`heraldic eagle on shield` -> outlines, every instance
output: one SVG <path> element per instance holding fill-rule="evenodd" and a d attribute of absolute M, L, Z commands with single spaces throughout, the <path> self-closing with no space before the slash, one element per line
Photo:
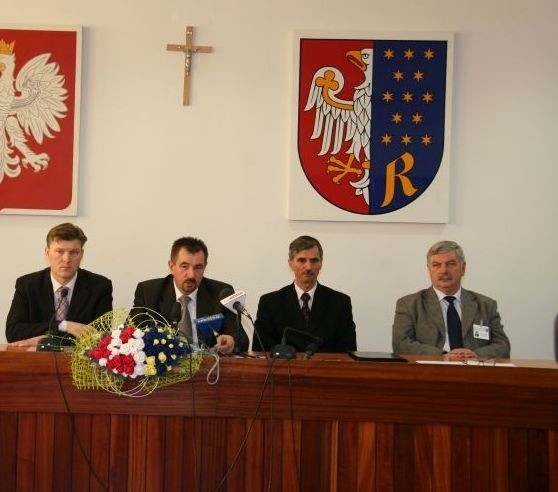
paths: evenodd
<path fill-rule="evenodd" d="M 372 84 L 373 50 L 369 48 L 359 50 L 352 50 L 346 53 L 346 59 L 363 73 L 364 79 L 362 83 L 354 88 L 352 100 L 342 100 L 336 95 L 343 90 L 345 83 L 344 75 L 338 68 L 330 66 L 321 67 L 314 74 L 307 101 L 305 111 L 315 110 L 314 126 L 311 139 L 321 139 L 320 157 L 329 153 L 327 174 L 333 174 L 332 181 L 338 184 L 345 178 L 349 179 L 350 184 L 355 190 L 355 195 L 362 195 L 366 203 L 369 204 L 370 171 L 371 167 L 370 144 L 372 112 Z M 346 152 L 341 151 L 344 142 L 350 142 L 350 146 Z"/>
<path fill-rule="evenodd" d="M 64 102 L 67 97 L 67 91 L 64 87 L 65 77 L 59 73 L 58 63 L 49 62 L 50 54 L 44 53 L 34 57 L 26 62 L 15 78 L 16 58 L 14 52 L 15 42 L 8 43 L 0 39 L 0 183 L 5 176 L 12 178 L 17 177 L 21 172 L 21 168 L 30 166 L 36 172 L 46 169 L 49 163 L 49 155 L 44 152 L 36 153 L 27 145 L 27 136 L 32 136 L 39 145 L 43 142 L 44 137 L 54 138 L 52 131 L 60 132 L 58 120 L 65 117 L 67 107 Z"/>

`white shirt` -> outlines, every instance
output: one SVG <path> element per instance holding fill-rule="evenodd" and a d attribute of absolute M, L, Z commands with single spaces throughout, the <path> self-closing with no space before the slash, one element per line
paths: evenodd
<path fill-rule="evenodd" d="M 311 310 L 313 302 L 314 296 L 317 287 L 317 283 L 308 291 L 301 289 L 295 282 L 294 285 L 297 295 L 299 302 L 300 307 L 302 310 L 303 302 L 301 299 L 302 293 L 307 292 L 310 296 L 308 303 L 310 310 Z"/>

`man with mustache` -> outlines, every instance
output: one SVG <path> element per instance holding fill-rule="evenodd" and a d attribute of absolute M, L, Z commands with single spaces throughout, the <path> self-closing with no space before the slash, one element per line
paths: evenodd
<path fill-rule="evenodd" d="M 430 354 L 434 355 L 447 354 L 449 359 L 488 358 L 510 358 L 510 343 L 503 329 L 496 301 L 481 294 L 461 288 L 461 280 L 465 273 L 466 263 L 462 248 L 454 241 L 441 241 L 434 244 L 427 253 L 427 266 L 432 284 L 431 287 L 401 298 L 397 301 L 393 326 L 392 337 L 393 351 L 402 354 Z"/>
<path fill-rule="evenodd" d="M 225 316 L 222 330 L 215 340 L 211 341 L 219 352 L 224 354 L 232 352 L 236 345 L 242 353 L 248 349 L 248 337 L 242 328 L 239 341 L 235 339 L 238 331 L 234 314 L 224 308 L 220 302 L 220 297 L 224 291 L 233 292 L 232 285 L 204 277 L 208 256 L 208 248 L 202 240 L 192 237 L 183 237 L 176 240 L 172 246 L 168 266 L 170 273 L 166 277 L 148 280 L 139 283 L 135 291 L 134 304 L 131 314 L 134 318 L 139 315 L 156 317 L 157 313 L 170 323 L 177 320 L 179 329 L 187 317 L 189 322 L 189 332 L 187 336 L 194 344 L 198 344 L 198 332 L 192 326 L 191 320 L 221 313 Z M 187 304 L 181 304 L 180 297 L 189 298 Z"/>
<path fill-rule="evenodd" d="M 315 349 L 322 352 L 345 352 L 349 350 L 356 350 L 356 332 L 352 314 L 351 300 L 349 296 L 318 283 L 318 276 L 322 266 L 323 254 L 322 246 L 317 239 L 309 236 L 300 236 L 290 243 L 289 249 L 288 264 L 294 274 L 294 283 L 273 292 L 265 294 L 260 298 L 255 326 L 257 331 L 253 340 L 253 351 L 268 350 L 273 346 L 281 342 L 285 328 L 291 328 L 286 337 L 286 342 L 295 347 L 297 351 L 306 351 L 313 340 L 316 345 Z"/>

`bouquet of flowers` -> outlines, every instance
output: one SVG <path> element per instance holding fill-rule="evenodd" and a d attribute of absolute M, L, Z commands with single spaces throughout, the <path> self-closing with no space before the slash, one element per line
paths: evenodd
<path fill-rule="evenodd" d="M 78 389 L 103 389 L 123 395 L 132 396 L 149 394 L 159 387 L 187 380 L 197 372 L 201 363 L 202 356 L 193 352 L 186 341 L 177 336 L 176 330 L 152 316 L 136 324 L 125 310 L 114 310 L 102 316 L 89 325 L 91 329 L 87 335 L 76 340 L 76 348 L 72 356 L 72 376 L 74 384 Z"/>

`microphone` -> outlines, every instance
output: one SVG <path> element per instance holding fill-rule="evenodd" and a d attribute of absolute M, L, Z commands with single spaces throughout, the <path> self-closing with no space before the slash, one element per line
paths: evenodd
<path fill-rule="evenodd" d="M 305 350 L 303 358 L 305 360 L 309 360 L 312 356 L 318 349 L 320 345 L 316 342 L 310 342 L 312 343 L 308 344 Z"/>
<path fill-rule="evenodd" d="M 248 313 L 244 306 L 246 296 L 246 292 L 242 290 L 235 292 L 230 295 L 228 295 L 226 291 L 230 291 L 230 289 L 224 289 L 220 293 L 228 296 L 223 298 L 220 296 L 220 301 L 222 305 L 231 311 L 236 314 L 241 313 L 248 317 Z"/>
<path fill-rule="evenodd" d="M 287 359 L 292 359 L 296 358 L 296 348 L 292 345 L 286 343 L 288 333 L 293 332 L 303 336 L 311 341 L 305 348 L 304 359 L 310 359 L 311 357 L 323 342 L 323 339 L 308 332 L 290 327 L 286 327 L 283 332 L 281 343 L 273 346 L 270 354 L 272 358 Z"/>
<path fill-rule="evenodd" d="M 221 330 L 224 320 L 224 316 L 221 312 L 217 314 L 194 319 L 195 325 L 199 333 L 204 336 L 210 336 L 212 335 L 217 336 Z"/>
<path fill-rule="evenodd" d="M 66 336 L 56 335 L 53 332 L 52 326 L 56 318 L 56 315 L 59 309 L 63 299 L 67 297 L 69 290 L 67 287 L 63 287 L 60 291 L 60 297 L 53 314 L 50 318 L 48 324 L 47 335 L 39 340 L 37 346 L 37 351 L 57 352 L 64 351 L 65 347 L 73 345 L 73 341 Z"/>

